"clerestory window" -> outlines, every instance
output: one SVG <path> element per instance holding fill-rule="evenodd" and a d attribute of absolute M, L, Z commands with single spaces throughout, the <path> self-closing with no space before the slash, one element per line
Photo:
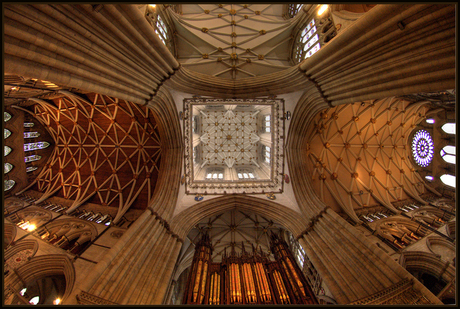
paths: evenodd
<path fill-rule="evenodd" d="M 447 162 L 452 164 L 456 164 L 456 148 L 453 146 L 447 145 L 449 146 L 445 146 L 440 152 L 441 157 Z"/>

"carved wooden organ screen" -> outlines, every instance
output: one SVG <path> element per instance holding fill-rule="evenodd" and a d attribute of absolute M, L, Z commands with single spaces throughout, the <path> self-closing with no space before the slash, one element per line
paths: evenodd
<path fill-rule="evenodd" d="M 273 233 L 271 239 L 271 249 L 274 254 L 275 261 L 270 261 L 266 252 L 254 250 L 250 253 L 245 251 L 243 243 L 241 254 L 237 254 L 233 249 L 230 254 L 224 253 L 220 263 L 213 263 L 211 257 L 212 251 L 209 236 L 205 234 L 197 245 L 183 299 L 183 304 L 208 304 L 212 305 L 229 304 L 318 304 L 313 292 L 295 261 L 293 256 L 286 242 Z"/>

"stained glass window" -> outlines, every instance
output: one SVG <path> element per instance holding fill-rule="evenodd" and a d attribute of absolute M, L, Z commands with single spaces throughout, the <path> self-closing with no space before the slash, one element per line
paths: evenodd
<path fill-rule="evenodd" d="M 311 56 L 319 50 L 321 46 L 318 42 L 319 38 L 315 24 L 315 20 L 313 18 L 302 32 L 299 43 L 297 47 L 297 52 L 296 56 L 299 58 L 296 60 L 300 61 L 307 58 Z"/>
<path fill-rule="evenodd" d="M 39 301 L 39 296 L 36 296 L 32 298 L 29 300 L 29 303 L 33 305 L 37 305 Z"/>
<path fill-rule="evenodd" d="M 253 179 L 255 178 L 253 173 L 251 172 L 242 172 L 238 173 L 238 178 L 241 179 Z"/>
<path fill-rule="evenodd" d="M 33 156 L 28 156 L 24 158 L 26 163 L 29 162 L 36 161 L 41 159 L 41 156 L 37 155 L 31 155 Z"/>
<path fill-rule="evenodd" d="M 38 142 L 34 143 L 30 143 L 24 144 L 24 151 L 29 151 L 39 149 L 43 149 L 49 146 L 50 144 L 47 142 Z"/>
<path fill-rule="evenodd" d="M 425 179 L 431 182 L 432 181 L 434 180 L 433 176 L 428 175 L 424 177 L 426 178 Z"/>
<path fill-rule="evenodd" d="M 15 181 L 13 180 L 5 180 L 4 183 L 4 191 L 8 191 L 9 190 L 15 185 Z"/>
<path fill-rule="evenodd" d="M 455 188 L 456 186 L 456 177 L 452 175 L 446 174 L 445 174 L 440 177 L 440 178 L 443 183 L 447 185 Z"/>
<path fill-rule="evenodd" d="M 443 131 L 449 134 L 456 134 L 456 124 L 454 123 L 447 123 L 445 124 L 441 127 Z"/>
<path fill-rule="evenodd" d="M 160 16 L 161 15 L 157 15 L 156 18 L 156 24 L 155 31 L 159 36 L 163 43 L 166 45 L 167 37 L 168 39 L 167 29 L 165 25 Z"/>
<path fill-rule="evenodd" d="M 11 134 L 11 131 L 7 129 L 4 129 L 4 139 L 8 138 Z"/>
<path fill-rule="evenodd" d="M 264 151 L 265 161 L 266 163 L 270 163 L 270 154 L 271 150 L 270 147 L 266 146 L 265 145 Z"/>
<path fill-rule="evenodd" d="M 30 122 L 26 122 L 28 123 L 24 123 L 24 127 L 30 128 L 34 126 L 34 123 Z"/>
<path fill-rule="evenodd" d="M 221 172 L 211 172 L 207 173 L 206 179 L 218 179 L 222 180 L 223 178 L 223 173 Z"/>
<path fill-rule="evenodd" d="M 289 4 L 288 11 L 289 15 L 291 18 L 295 16 L 299 11 L 300 9 L 303 5 L 304 4 Z"/>
<path fill-rule="evenodd" d="M 12 150 L 9 146 L 4 146 L 4 156 L 7 156 Z"/>
<path fill-rule="evenodd" d="M 430 124 L 434 124 L 435 123 L 435 119 L 431 118 L 427 118 L 429 119 L 426 119 L 426 122 Z"/>
<path fill-rule="evenodd" d="M 4 112 L 4 122 L 6 122 L 12 118 L 11 114 L 7 113 L 9 112 Z"/>
<path fill-rule="evenodd" d="M 4 166 L 4 174 L 6 174 L 12 170 L 13 166 L 11 163 L 5 163 Z"/>
<path fill-rule="evenodd" d="M 453 146 L 445 146 L 440 152 L 441 157 L 447 162 L 452 164 L 456 164 L 456 148 Z"/>
<path fill-rule="evenodd" d="M 271 119 L 270 115 L 266 115 L 264 118 L 265 121 L 264 121 L 265 132 L 270 132 L 271 124 Z"/>
<path fill-rule="evenodd" d="M 415 134 L 412 141 L 412 151 L 413 157 L 416 162 L 419 166 L 424 167 L 428 166 L 431 162 L 433 157 L 434 148 L 434 144 L 430 135 L 427 131 L 423 130 L 418 130 Z"/>
<path fill-rule="evenodd" d="M 24 138 L 32 138 L 39 137 L 40 135 L 40 133 L 36 132 L 24 132 Z"/>
<path fill-rule="evenodd" d="M 31 172 L 39 168 L 37 167 L 27 167 L 26 170 L 26 172 Z"/>

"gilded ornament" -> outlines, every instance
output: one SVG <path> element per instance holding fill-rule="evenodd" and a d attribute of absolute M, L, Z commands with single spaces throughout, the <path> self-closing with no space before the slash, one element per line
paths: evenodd
<path fill-rule="evenodd" d="M 236 53 L 232 53 L 231 55 L 231 59 L 235 59 L 233 60 L 238 59 L 238 55 Z"/>
<path fill-rule="evenodd" d="M 218 18 L 222 18 L 223 15 L 222 14 L 218 14 Z"/>
<path fill-rule="evenodd" d="M 254 11 L 255 15 L 260 15 L 260 11 L 255 11 L 255 13 Z"/>
<path fill-rule="evenodd" d="M 207 33 L 208 31 L 208 29 L 204 27 L 205 28 L 203 28 L 200 30 L 204 33 Z"/>
<path fill-rule="evenodd" d="M 258 32 L 262 35 L 266 34 L 266 30 L 263 30 L 263 29 Z"/>
<path fill-rule="evenodd" d="M 247 58 L 246 61 L 247 63 L 251 63 L 251 59 Z"/>
<path fill-rule="evenodd" d="M 247 19 L 248 19 L 248 15 L 244 15 L 244 18 Z"/>
<path fill-rule="evenodd" d="M 259 54 L 258 57 L 259 60 L 263 60 L 264 59 L 264 55 Z"/>
<path fill-rule="evenodd" d="M 232 20 L 231 23 L 232 25 L 236 25 L 236 21 L 234 20 Z"/>
<path fill-rule="evenodd" d="M 204 10 L 205 15 L 206 14 L 209 14 L 211 12 L 208 10 Z"/>
<path fill-rule="evenodd" d="M 232 32 L 231 35 L 233 37 L 237 37 L 237 36 L 236 32 Z"/>
<path fill-rule="evenodd" d="M 232 47 L 237 47 L 236 42 L 232 42 Z"/>
<path fill-rule="evenodd" d="M 209 55 L 208 57 L 208 53 L 207 55 L 206 53 L 202 55 L 203 60 L 204 59 L 208 59 Z"/>
<path fill-rule="evenodd" d="M 223 7 L 223 4 L 218 4 L 218 7 L 221 8 Z"/>

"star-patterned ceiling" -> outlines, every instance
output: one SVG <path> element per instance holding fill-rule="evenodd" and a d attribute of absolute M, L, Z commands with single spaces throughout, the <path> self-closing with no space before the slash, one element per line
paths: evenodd
<path fill-rule="evenodd" d="M 201 135 L 200 137 L 202 148 L 201 152 L 202 156 L 202 166 L 206 165 L 213 165 L 217 166 L 225 164 L 228 168 L 232 168 L 235 164 L 244 165 L 253 165 L 260 166 L 257 162 L 257 146 L 260 139 L 258 135 L 257 124 L 257 115 L 260 111 L 255 109 L 251 111 L 239 111 L 229 107 L 219 110 L 200 110 L 201 130 Z"/>

